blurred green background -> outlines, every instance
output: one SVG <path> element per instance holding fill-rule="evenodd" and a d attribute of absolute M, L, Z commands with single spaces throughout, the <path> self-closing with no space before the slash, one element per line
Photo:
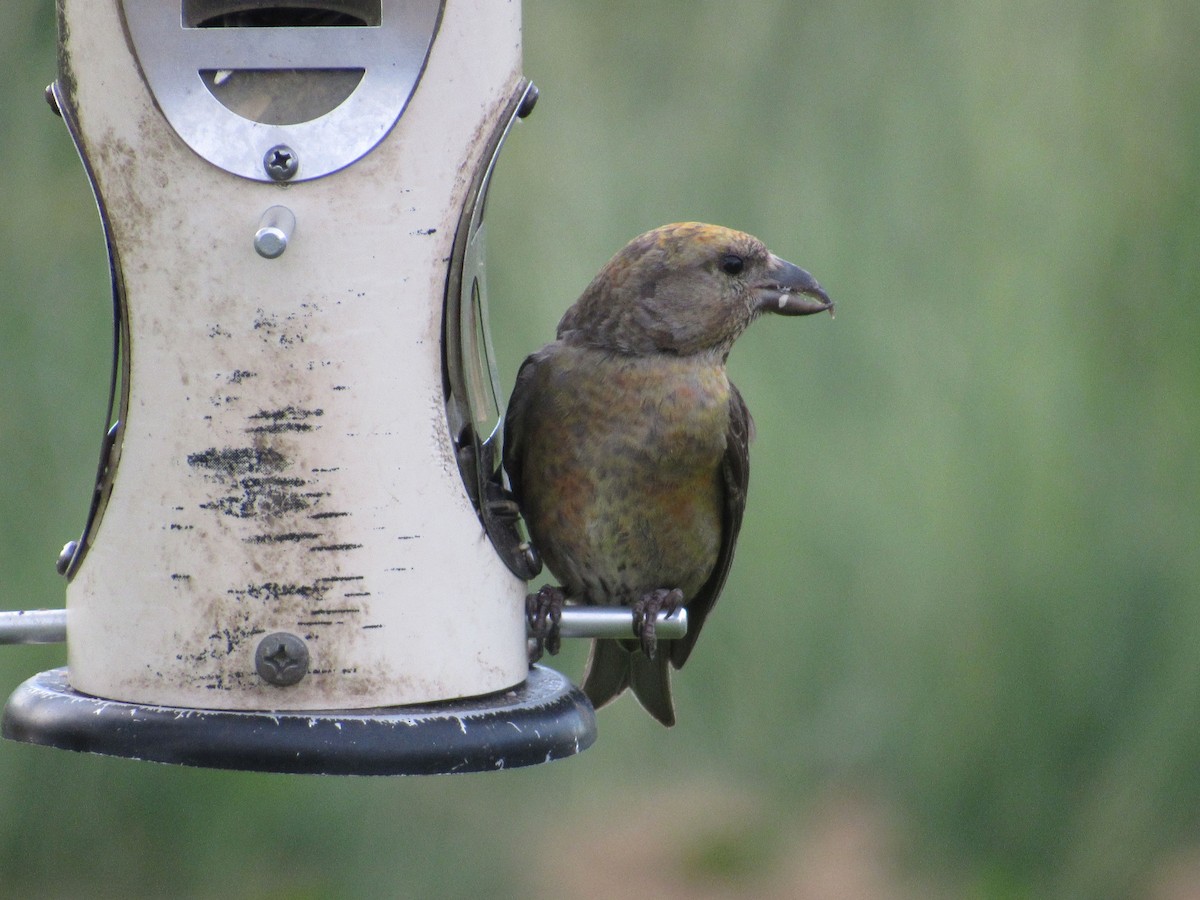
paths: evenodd
<path fill-rule="evenodd" d="M 735 349 L 730 367 L 758 420 L 749 510 L 726 595 L 676 688 L 681 725 L 666 732 L 627 699 L 601 712 L 598 745 L 570 761 L 503 774 L 419 779 L 327 779 L 202 771 L 86 756 L 11 743 L 0 744 L 0 894 L 27 897 L 446 897 L 1181 898 L 1200 895 L 1200 16 L 1194 1 L 943 2 L 567 3 L 525 0 L 526 72 L 542 89 L 541 104 L 507 144 L 490 203 L 492 323 L 506 383 L 604 261 L 631 236 L 663 222 L 696 218 L 748 230 L 815 274 L 839 302 L 837 319 L 760 321 Z M 100 229 L 85 179 L 63 128 L 41 99 L 56 64 L 51 0 L 5 0 L 0 38 L 0 459 L 0 608 L 60 606 L 63 590 L 52 561 L 85 517 L 107 390 L 108 284 Z M 65 659 L 62 647 L 0 648 L 0 693 Z M 583 649 L 571 646 L 556 664 L 577 678 Z"/>

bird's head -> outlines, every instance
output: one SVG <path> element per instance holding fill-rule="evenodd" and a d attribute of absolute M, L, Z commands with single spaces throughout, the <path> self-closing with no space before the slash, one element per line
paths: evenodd
<path fill-rule="evenodd" d="M 696 223 L 681 223 L 663 226 L 639 236 L 617 253 L 604 267 L 560 322 L 557 334 L 561 340 L 629 354 L 669 353 L 681 355 L 711 352 L 726 356 L 734 341 L 759 314 L 766 312 L 788 315 L 805 315 L 833 309 L 833 303 L 810 273 L 772 254 L 758 238 L 725 227 Z"/>

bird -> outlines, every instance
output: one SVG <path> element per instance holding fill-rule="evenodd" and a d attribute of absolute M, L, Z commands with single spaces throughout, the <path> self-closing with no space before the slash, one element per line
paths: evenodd
<path fill-rule="evenodd" d="M 594 640 L 581 687 L 596 709 L 630 689 L 648 713 L 668 728 L 676 722 L 669 667 L 682 668 L 727 579 L 745 509 L 754 422 L 741 394 L 728 378 L 725 364 L 735 340 L 763 313 L 798 316 L 833 310 L 834 303 L 810 273 L 770 252 L 761 240 L 743 232 L 697 221 L 659 226 L 633 239 L 607 262 L 558 323 L 556 339 L 527 357 L 520 367 L 504 418 L 502 466 L 531 544 L 557 581 L 527 595 L 526 609 L 536 640 L 535 656 L 559 649 L 558 623 L 564 603 L 631 607 L 635 638 Z M 657 640 L 655 622 L 660 611 L 672 612 L 685 607 L 689 626 L 685 637 Z"/>

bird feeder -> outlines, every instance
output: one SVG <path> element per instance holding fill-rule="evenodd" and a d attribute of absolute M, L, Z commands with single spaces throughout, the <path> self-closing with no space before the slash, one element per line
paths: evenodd
<path fill-rule="evenodd" d="M 429 0 L 290 0 L 285 4 L 204 0 L 60 0 L 60 70 L 52 91 L 94 187 L 108 243 L 116 311 L 112 401 L 91 510 L 81 537 L 65 547 L 67 667 L 36 675 L 14 693 L 5 711 L 4 735 L 15 740 L 169 762 L 272 771 L 381 774 L 481 770 L 546 761 L 584 750 L 595 738 L 594 714 L 586 699 L 562 674 L 528 662 L 523 581 L 537 570 L 510 517 L 497 512 L 495 472 L 498 393 L 491 365 L 483 281 L 484 199 L 500 145 L 513 123 L 531 110 L 537 92 L 521 73 L 520 4 Z"/>

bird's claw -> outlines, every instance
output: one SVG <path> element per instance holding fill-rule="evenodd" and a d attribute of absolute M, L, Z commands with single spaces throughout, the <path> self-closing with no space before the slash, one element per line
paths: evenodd
<path fill-rule="evenodd" d="M 565 594 L 561 588 L 549 585 L 545 585 L 536 592 L 526 595 L 526 613 L 531 639 L 530 662 L 535 662 L 543 656 L 543 651 L 556 655 L 559 651 L 561 643 L 560 626 L 562 611 L 565 601 Z"/>
<path fill-rule="evenodd" d="M 673 589 L 659 589 L 646 593 L 632 606 L 634 635 L 639 638 L 643 653 L 650 659 L 655 659 L 657 648 L 656 624 L 659 613 L 665 611 L 668 616 L 673 615 L 683 604 L 684 596 L 679 588 Z"/>

